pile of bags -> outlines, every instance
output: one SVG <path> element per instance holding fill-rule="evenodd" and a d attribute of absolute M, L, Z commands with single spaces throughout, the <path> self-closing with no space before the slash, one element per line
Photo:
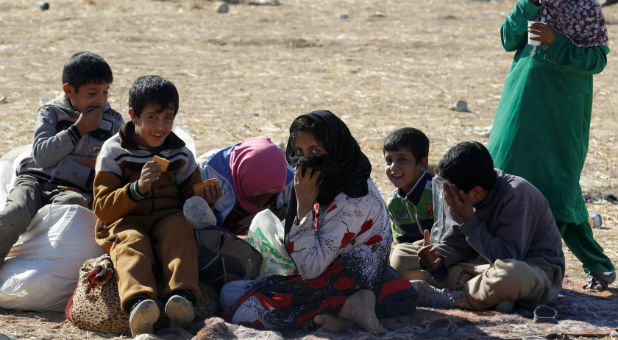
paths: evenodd
<path fill-rule="evenodd" d="M 78 278 L 80 267 L 85 260 L 99 256 L 104 252 L 94 241 L 94 226 L 97 218 L 92 211 L 76 205 L 49 205 L 40 209 L 28 227 L 27 232 L 22 234 L 9 253 L 4 264 L 0 268 L 0 307 L 8 309 L 43 311 L 64 311 L 68 300 L 72 294 Z M 27 145 L 19 147 L 0 158 L 0 208 L 4 207 L 8 194 L 15 178 L 15 169 L 20 160 L 29 154 L 31 146 Z"/>

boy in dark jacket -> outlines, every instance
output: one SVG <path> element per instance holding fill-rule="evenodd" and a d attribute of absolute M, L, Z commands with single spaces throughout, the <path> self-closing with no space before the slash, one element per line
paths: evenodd
<path fill-rule="evenodd" d="M 565 264 L 560 235 L 546 199 L 538 190 L 523 178 L 507 174 L 493 168 L 493 162 L 487 149 L 479 142 L 463 142 L 450 149 L 438 164 L 436 173 L 443 181 L 444 201 L 434 204 L 447 208 L 433 228 L 440 228 L 442 232 L 432 231 L 434 245 L 430 244 L 429 233 L 425 232 L 423 246 L 415 253 L 420 269 L 428 271 L 441 289 L 436 288 L 425 281 L 412 281 L 419 294 L 418 304 L 442 308 L 457 307 L 481 310 L 492 308 L 510 310 L 514 303 L 529 307 L 547 303 L 555 299 L 561 287 L 564 274 Z"/>

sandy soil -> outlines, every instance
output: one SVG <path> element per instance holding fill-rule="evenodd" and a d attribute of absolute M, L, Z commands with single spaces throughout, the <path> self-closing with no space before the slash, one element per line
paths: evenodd
<path fill-rule="evenodd" d="M 375 167 L 372 176 L 385 196 L 392 189 L 383 172 L 381 144 L 386 134 L 398 127 L 414 126 L 423 130 L 431 139 L 430 162 L 436 163 L 449 147 L 462 140 L 487 141 L 487 137 L 474 132 L 491 125 L 513 54 L 502 51 L 498 33 L 505 14 L 512 9 L 513 1 L 439 0 L 382 1 L 360 0 L 281 0 L 281 6 L 230 4 L 228 14 L 218 14 L 216 10 L 222 3 L 204 0 L 168 1 L 137 0 L 133 1 L 51 0 L 49 11 L 41 11 L 35 1 L 17 0 L 0 0 L 0 99 L 0 120 L 4 137 L 0 147 L 0 156 L 18 145 L 30 143 L 36 118 L 36 110 L 42 101 L 61 93 L 61 66 L 72 53 L 89 49 L 104 56 L 114 71 L 115 80 L 111 90 L 110 103 L 126 117 L 128 88 L 136 77 L 146 74 L 160 74 L 172 80 L 180 90 L 181 102 L 177 122 L 191 128 L 199 155 L 211 149 L 230 145 L 250 136 L 265 135 L 276 141 L 286 141 L 289 124 L 297 115 L 316 109 L 330 109 L 346 122 Z M 618 262 L 618 210 L 615 204 L 618 185 L 617 167 L 618 49 L 618 12 L 612 7 L 606 10 L 611 50 L 605 71 L 596 77 L 589 153 L 581 180 L 583 189 L 589 198 L 589 210 L 602 214 L 604 226 L 593 231 L 614 262 Z M 104 336 L 79 330 L 64 322 L 62 315 L 0 311 L 0 332 L 18 338 L 71 339 L 100 339 Z M 583 280 L 580 264 L 565 247 L 568 259 L 567 276 Z M 466 100 L 471 113 L 448 110 L 458 100 Z"/>

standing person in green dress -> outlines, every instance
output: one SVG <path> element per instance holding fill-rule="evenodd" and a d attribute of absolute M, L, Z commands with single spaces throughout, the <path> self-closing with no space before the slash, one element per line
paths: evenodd
<path fill-rule="evenodd" d="M 601 9 L 596 0 L 565 1 L 555 0 L 518 0 L 513 10 L 507 17 L 501 28 L 502 45 L 506 51 L 516 51 L 512 65 L 507 77 L 488 144 L 488 148 L 498 168 L 526 179 L 538 188 L 548 200 L 564 242 L 581 262 L 588 278 L 585 288 L 603 290 L 616 279 L 615 268 L 593 236 L 579 182 L 588 148 L 592 101 L 593 75 L 601 72 L 606 64 L 606 56 L 609 51 L 606 25 Z M 534 47 L 527 43 L 527 32 L 537 34 L 541 45 Z M 528 21 L 536 21 L 529 28 Z"/>

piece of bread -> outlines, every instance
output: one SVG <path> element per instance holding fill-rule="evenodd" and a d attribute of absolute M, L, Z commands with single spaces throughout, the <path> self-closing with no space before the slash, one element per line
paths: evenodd
<path fill-rule="evenodd" d="M 163 158 L 156 155 L 153 158 L 153 160 L 161 165 L 161 172 L 165 172 L 167 169 L 169 165 L 169 160 Z"/>
<path fill-rule="evenodd" d="M 194 184 L 193 189 L 194 196 L 199 196 L 201 190 L 206 187 L 215 185 L 219 182 L 218 181 L 216 178 L 212 178 L 200 183 Z"/>

